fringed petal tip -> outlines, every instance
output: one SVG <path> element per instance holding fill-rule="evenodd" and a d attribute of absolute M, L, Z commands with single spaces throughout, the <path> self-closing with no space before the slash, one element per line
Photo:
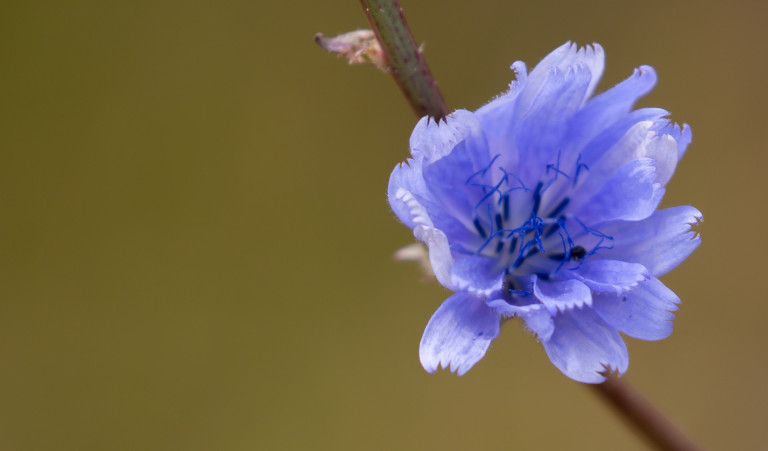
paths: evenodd
<path fill-rule="evenodd" d="M 592 383 L 601 383 L 606 379 L 600 373 L 607 367 L 623 374 L 627 370 L 629 362 L 626 345 L 616 329 L 604 321 L 590 308 L 583 308 L 560 314 L 554 317 L 555 331 L 550 339 L 543 343 L 546 352 L 552 363 L 568 377 L 579 382 Z"/>
<path fill-rule="evenodd" d="M 521 61 L 515 61 L 510 67 L 515 74 L 515 80 L 511 81 L 509 87 L 511 92 L 520 87 L 524 85 L 527 79 L 527 67 L 525 63 Z"/>
<path fill-rule="evenodd" d="M 536 279 L 533 286 L 533 293 L 538 300 L 545 306 L 551 315 L 566 312 L 578 308 L 592 305 L 592 297 L 590 288 L 582 282 L 574 279 L 552 282 L 548 282 Z"/>
<path fill-rule="evenodd" d="M 610 325 L 629 336 L 644 340 L 653 341 L 667 338 L 673 332 L 673 321 L 675 316 L 672 312 L 677 311 L 680 300 L 675 293 L 657 279 L 652 278 L 624 295 L 614 295 L 606 293 L 600 293 L 595 296 L 593 308 L 602 319 Z"/>
<path fill-rule="evenodd" d="M 433 373 L 440 367 L 449 369 L 460 377 L 484 356 L 492 341 L 498 336 L 500 325 L 500 316 L 482 301 L 466 293 L 457 293 L 447 299 L 432 316 L 426 328 L 420 344 L 419 354 L 422 365 L 427 372 Z"/>
<path fill-rule="evenodd" d="M 580 47 L 576 43 L 569 41 L 557 48 L 543 59 L 539 63 L 530 74 L 530 78 L 533 82 L 532 84 L 537 85 L 541 80 L 540 76 L 548 74 L 551 69 L 557 68 L 565 72 L 570 67 L 574 67 L 582 65 L 589 69 L 592 79 L 587 90 L 587 97 L 589 97 L 594 90 L 602 75 L 604 68 L 604 52 L 602 47 L 596 43 Z"/>
<path fill-rule="evenodd" d="M 412 132 L 409 143 L 412 155 L 417 159 L 424 159 L 428 162 L 433 162 L 449 154 L 457 144 L 470 136 L 482 133 L 480 124 L 474 113 L 463 109 L 459 109 L 448 115 L 444 121 L 436 121 L 427 116 L 421 118 Z"/>
<path fill-rule="evenodd" d="M 682 158 L 688 146 L 692 141 L 692 133 L 691 129 L 687 123 L 680 124 L 667 120 L 665 121 L 660 121 L 654 131 L 661 136 L 670 136 L 677 143 L 677 158 L 678 160 Z"/>

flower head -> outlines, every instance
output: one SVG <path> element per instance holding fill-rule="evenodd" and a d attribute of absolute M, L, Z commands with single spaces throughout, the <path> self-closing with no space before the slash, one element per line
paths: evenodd
<path fill-rule="evenodd" d="M 655 108 L 631 109 L 636 100 L 651 90 L 657 80 L 653 68 L 643 65 L 622 83 L 592 98 L 592 94 L 603 71 L 604 55 L 600 45 L 582 48 L 568 42 L 548 55 L 528 74 L 522 61 L 511 65 L 517 75 L 508 91 L 473 113 L 459 109 L 441 123 L 424 118 L 417 124 L 410 138 L 412 158 L 393 169 L 387 196 L 395 213 L 429 249 L 430 264 L 439 283 L 455 292 L 440 306 L 429 321 L 419 348 L 423 367 L 431 373 L 441 365 L 462 375 L 483 357 L 505 317 L 519 317 L 543 345 L 552 363 L 571 379 L 591 383 L 603 382 L 605 368 L 622 373 L 628 368 L 628 353 L 620 333 L 648 341 L 668 337 L 679 298 L 657 279 L 685 259 L 701 242 L 691 227 L 702 215 L 690 205 L 657 210 L 666 186 L 691 139 L 690 128 L 668 122 L 666 111 Z"/>

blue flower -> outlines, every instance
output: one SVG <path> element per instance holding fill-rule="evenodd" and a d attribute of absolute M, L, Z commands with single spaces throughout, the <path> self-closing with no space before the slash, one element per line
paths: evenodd
<path fill-rule="evenodd" d="M 433 372 L 441 365 L 462 375 L 481 359 L 498 334 L 502 318 L 519 317 L 542 344 L 552 363 L 572 380 L 599 384 L 606 369 L 623 373 L 628 367 L 628 350 L 619 332 L 647 341 L 669 337 L 679 298 L 657 278 L 681 263 L 700 243 L 700 237 L 692 229 L 702 214 L 690 205 L 656 210 L 676 166 L 691 140 L 690 128 L 668 122 L 666 110 L 654 108 L 631 109 L 637 99 L 650 91 L 656 82 L 655 70 L 644 65 L 612 89 L 591 97 L 605 65 L 601 46 L 581 48 L 568 42 L 545 57 L 529 74 L 521 61 L 511 65 L 517 76 L 509 90 L 475 112 L 457 110 L 441 123 L 423 117 L 409 138 L 412 157 L 392 171 L 387 196 L 394 212 L 428 248 L 431 265 L 438 282 L 454 292 L 431 317 L 420 344 L 420 359 L 426 371 Z"/>

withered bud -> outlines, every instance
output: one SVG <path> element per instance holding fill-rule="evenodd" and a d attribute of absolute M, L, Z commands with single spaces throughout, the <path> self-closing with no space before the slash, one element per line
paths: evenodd
<path fill-rule="evenodd" d="M 327 52 L 346 58 L 349 64 L 371 64 L 385 72 L 389 72 L 389 67 L 384 53 L 373 31 L 368 29 L 361 29 L 338 35 L 334 37 L 326 37 L 321 33 L 315 34 L 315 42 Z"/>

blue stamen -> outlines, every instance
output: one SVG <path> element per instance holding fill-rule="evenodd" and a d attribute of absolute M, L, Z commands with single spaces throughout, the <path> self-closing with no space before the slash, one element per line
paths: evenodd
<path fill-rule="evenodd" d="M 490 204 L 486 204 L 486 205 L 488 224 L 491 224 L 491 232 L 494 233 L 495 233 L 493 229 L 493 223 L 492 208 Z"/>
<path fill-rule="evenodd" d="M 580 176 L 581 170 L 582 168 L 588 171 L 589 171 L 589 167 L 585 164 L 584 163 L 580 163 L 581 158 L 581 154 L 579 154 L 578 158 L 576 164 L 577 162 L 576 172 L 574 177 L 573 186 L 577 185 L 579 174 Z"/>
<path fill-rule="evenodd" d="M 550 169 L 551 170 L 556 173 L 555 178 L 556 180 L 557 175 L 562 175 L 567 178 L 570 179 L 570 177 L 564 172 L 554 165 L 548 164 L 547 167 L 547 172 L 548 174 Z"/>
<path fill-rule="evenodd" d="M 480 255 L 485 248 L 498 236 L 501 235 L 499 231 L 492 233 L 477 250 L 474 255 Z"/>
<path fill-rule="evenodd" d="M 560 174 L 566 177 L 566 178 L 570 178 L 567 174 L 559 169 L 561 153 L 562 152 L 558 151 L 557 157 L 555 165 L 551 164 L 547 164 L 546 167 L 546 173 L 548 174 L 550 170 L 554 170 L 552 171 L 555 172 L 555 179 L 557 179 L 557 175 Z"/>
<path fill-rule="evenodd" d="M 557 219 L 556 223 L 551 225 L 549 229 L 545 232 L 543 236 L 544 238 L 548 238 L 554 234 L 556 232 L 558 232 L 559 228 L 564 227 L 564 224 L 565 216 L 561 216 Z"/>
<path fill-rule="evenodd" d="M 558 152 L 557 159 L 555 164 L 546 164 L 546 174 L 549 174 L 550 170 L 554 171 L 554 176 L 549 180 L 541 191 L 542 193 L 547 191 L 547 189 L 555 183 L 558 179 L 559 175 L 563 175 L 565 178 L 570 179 L 568 175 L 559 168 L 560 164 L 560 158 L 561 154 L 559 150 Z"/>
<path fill-rule="evenodd" d="M 539 182 L 536 187 L 534 191 L 533 197 L 534 203 L 532 211 L 532 216 L 537 216 L 541 201 L 541 194 L 542 182 Z"/>
<path fill-rule="evenodd" d="M 509 196 L 505 194 L 502 198 L 502 210 L 503 218 L 505 221 L 509 219 Z"/>
<path fill-rule="evenodd" d="M 483 238 L 487 238 L 487 233 L 480 222 L 479 218 L 475 218 L 473 222 L 474 225 L 477 231 L 480 235 Z"/>
<path fill-rule="evenodd" d="M 561 231 L 565 234 L 565 239 L 567 239 L 568 244 L 569 248 L 574 246 L 574 244 L 569 234 L 565 225 L 565 219 L 564 217 L 560 217 L 557 221 L 558 226 Z M 561 237 L 563 236 L 561 233 Z"/>
<path fill-rule="evenodd" d="M 593 229 L 587 226 L 577 218 L 576 217 L 572 218 L 584 229 L 584 231 L 594 236 L 605 239 L 612 240 L 613 240 L 613 237 L 606 235 L 599 231 L 595 229 Z"/>
<path fill-rule="evenodd" d="M 539 252 L 539 248 L 538 247 L 534 247 L 526 254 L 524 258 L 526 259 L 531 257 Z M 536 245 L 537 243 L 537 246 L 541 243 L 537 240 Z"/>
<path fill-rule="evenodd" d="M 468 185 L 472 179 L 478 175 L 485 176 L 487 172 L 498 158 L 500 157 L 500 154 L 497 154 L 497 155 L 493 157 L 488 166 L 474 173 L 465 181 L 465 185 Z"/>
<path fill-rule="evenodd" d="M 570 202 L 570 198 L 566 197 L 546 216 L 549 218 L 553 218 L 559 215 L 565 208 L 569 203 Z"/>
<path fill-rule="evenodd" d="M 559 235 L 561 239 L 561 243 L 564 251 L 561 255 L 560 262 L 555 271 L 555 272 L 559 272 L 562 268 L 566 262 L 570 260 L 570 255 L 573 248 L 573 242 L 564 226 L 564 222 L 560 219 L 558 222 L 558 227 L 560 230 Z"/>
<path fill-rule="evenodd" d="M 501 215 L 497 213 L 495 216 L 495 222 L 497 230 L 501 230 L 503 227 L 503 223 Z"/>
<path fill-rule="evenodd" d="M 486 185 L 477 185 L 482 186 L 491 190 L 485 194 L 477 204 L 474 209 L 477 209 L 487 200 L 495 193 L 499 193 L 499 195 L 502 195 L 499 189 L 501 185 L 505 180 L 503 179 L 498 182 L 498 184 L 494 186 Z"/>
<path fill-rule="evenodd" d="M 519 184 L 520 186 L 512 189 L 506 192 L 508 192 L 513 191 L 517 189 L 522 189 L 526 192 L 530 191 L 519 177 L 514 174 L 510 172 L 508 172 L 503 168 L 498 168 L 504 173 L 506 180 L 510 177 L 514 178 Z"/>
<path fill-rule="evenodd" d="M 517 242 L 517 237 L 512 237 L 510 244 L 509 253 L 512 254 L 516 250 Z"/>
<path fill-rule="evenodd" d="M 544 238 L 548 238 L 558 231 L 558 224 L 552 224 L 543 235 Z"/>
<path fill-rule="evenodd" d="M 614 248 L 614 246 L 613 245 L 609 246 L 601 246 L 602 242 L 606 239 L 602 238 L 601 238 L 597 245 L 588 253 L 586 254 L 585 258 L 593 255 L 597 253 L 597 251 L 601 250 L 602 249 L 610 250 Z"/>

